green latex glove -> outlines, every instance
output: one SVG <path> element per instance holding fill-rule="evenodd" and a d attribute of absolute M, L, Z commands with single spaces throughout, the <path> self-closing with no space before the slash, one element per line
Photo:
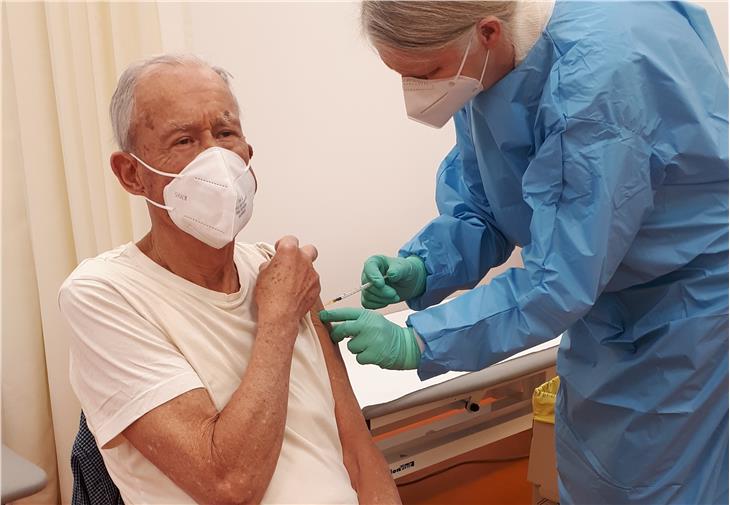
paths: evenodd
<path fill-rule="evenodd" d="M 347 337 L 352 337 L 347 346 L 350 352 L 357 355 L 357 361 L 361 364 L 376 364 L 382 368 L 398 370 L 413 369 L 418 367 L 421 354 L 414 331 L 410 328 L 404 328 L 388 320 L 379 313 L 369 310 L 358 308 L 342 308 L 330 310 L 323 310 L 318 314 L 322 322 L 336 322 L 341 323 L 333 326 L 330 335 L 334 342 L 339 342 Z"/>
<path fill-rule="evenodd" d="M 424 262 L 417 256 L 402 258 L 390 257 L 382 255 L 375 255 L 367 259 L 364 265 L 361 277 L 362 284 L 369 282 L 373 284 L 361 292 L 361 303 L 363 307 L 370 309 L 382 308 L 388 305 L 420 296 L 425 291 L 427 271 Z"/>

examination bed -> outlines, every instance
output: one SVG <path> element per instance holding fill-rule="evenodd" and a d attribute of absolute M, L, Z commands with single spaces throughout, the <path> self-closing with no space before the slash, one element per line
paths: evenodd
<path fill-rule="evenodd" d="M 494 443 L 530 429 L 532 425 L 532 412 L 531 401 L 533 390 L 556 375 L 555 364 L 559 337 L 478 372 L 452 372 L 421 382 L 414 371 L 392 371 L 373 366 L 359 365 L 343 343 L 341 348 L 353 388 L 377 444 L 383 452 L 396 479 L 454 458 L 480 447 Z M 411 311 L 407 310 L 385 316 L 393 322 L 403 325 Z"/>

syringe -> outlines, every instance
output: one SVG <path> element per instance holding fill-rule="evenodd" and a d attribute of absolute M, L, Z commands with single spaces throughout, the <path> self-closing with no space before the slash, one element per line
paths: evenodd
<path fill-rule="evenodd" d="M 367 282 L 358 288 L 354 290 L 344 293 L 337 297 L 331 300 L 324 304 L 324 306 L 328 306 L 358 293 L 363 290 L 371 286 L 373 282 Z"/>

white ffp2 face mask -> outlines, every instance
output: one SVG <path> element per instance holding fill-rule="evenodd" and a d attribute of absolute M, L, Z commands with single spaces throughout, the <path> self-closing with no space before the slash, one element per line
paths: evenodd
<path fill-rule="evenodd" d="M 219 147 L 212 147 L 200 153 L 178 174 L 163 172 L 152 167 L 133 154 L 129 153 L 146 168 L 158 175 L 173 178 L 163 189 L 164 205 L 145 198 L 151 204 L 166 210 L 177 227 L 210 246 L 219 249 L 233 241 L 238 233 L 245 227 L 252 215 L 256 181 L 250 168 L 239 155 L 230 150 Z"/>
<path fill-rule="evenodd" d="M 468 101 L 484 89 L 482 83 L 489 58 L 489 50 L 487 53 L 481 75 L 479 80 L 466 76 L 460 75 L 469 52 L 473 39 L 470 39 L 457 73 L 454 77 L 443 79 L 422 79 L 410 77 L 403 77 L 402 81 L 407 115 L 411 119 L 435 128 L 440 128 Z"/>

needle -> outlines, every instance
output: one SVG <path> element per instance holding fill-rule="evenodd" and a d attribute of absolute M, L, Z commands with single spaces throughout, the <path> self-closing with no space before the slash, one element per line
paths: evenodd
<path fill-rule="evenodd" d="M 344 293 L 337 297 L 331 300 L 324 304 L 324 306 L 328 306 L 351 296 L 358 293 L 363 290 L 371 286 L 373 282 L 367 282 L 358 288 L 354 290 Z"/>

